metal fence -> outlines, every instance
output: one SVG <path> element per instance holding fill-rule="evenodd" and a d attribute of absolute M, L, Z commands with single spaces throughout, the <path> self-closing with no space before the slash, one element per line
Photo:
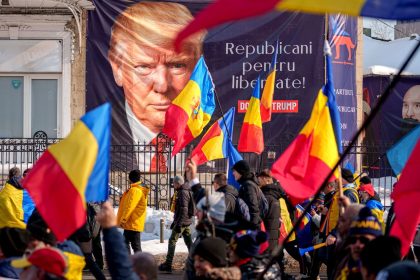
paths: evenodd
<path fill-rule="evenodd" d="M 110 187 L 110 197 L 117 206 L 121 195 L 129 186 L 128 176 L 129 170 L 138 169 L 145 172 L 142 173 L 143 180 L 150 188 L 148 203 L 150 207 L 169 209 L 170 199 L 174 192 L 170 179 L 177 175 L 183 175 L 184 164 L 191 151 L 192 147 L 188 147 L 173 157 L 171 157 L 172 147 L 170 140 L 163 135 L 159 135 L 155 144 L 138 143 L 134 145 L 111 145 Z M 16 166 L 24 170 L 32 166 L 49 145 L 56 143 L 61 139 L 51 139 L 43 132 L 36 132 L 33 138 L 0 139 L 0 184 L 4 185 L 10 168 Z M 372 180 L 375 188 L 382 200 L 384 206 L 391 206 L 389 197 L 393 184 L 396 180 L 384 154 L 387 148 L 382 146 L 362 146 L 352 147 L 351 153 L 346 160 L 352 162 L 354 166 L 359 166 L 361 171 L 368 173 Z M 257 173 L 264 168 L 270 168 L 281 152 L 287 147 L 287 142 L 278 145 L 266 146 L 265 151 L 260 155 L 249 153 L 241 154 L 249 162 L 252 170 Z M 214 174 L 227 171 L 227 159 L 211 161 L 199 167 L 198 174 L 200 181 L 204 186 L 210 186 Z M 162 166 L 164 160 L 164 167 L 157 171 L 151 172 L 147 170 L 145 162 L 154 162 L 155 166 Z M 158 151 L 161 156 L 153 158 L 151 151 Z"/>

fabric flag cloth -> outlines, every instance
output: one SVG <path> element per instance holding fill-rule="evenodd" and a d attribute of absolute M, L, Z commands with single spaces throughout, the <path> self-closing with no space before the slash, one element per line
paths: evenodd
<path fill-rule="evenodd" d="M 244 119 L 239 138 L 238 143 L 238 151 L 243 152 L 253 152 L 259 154 L 263 153 L 264 147 L 264 143 L 262 126 L 260 108 L 260 93 L 261 89 L 260 84 L 260 77 L 259 77 L 255 86 L 253 93 L 249 102 L 247 110 Z"/>
<path fill-rule="evenodd" d="M 397 177 L 399 177 L 403 169 L 417 142 L 420 137 L 420 124 L 414 128 L 406 135 L 395 144 L 386 152 L 388 160 L 393 170 Z"/>
<path fill-rule="evenodd" d="M 296 230 L 298 244 L 299 248 L 304 248 L 309 247 L 313 245 L 313 235 L 311 229 L 312 218 L 310 214 L 306 213 L 301 223 L 298 227 L 297 232 Z M 296 214 L 296 220 L 304 213 L 304 209 L 299 203 L 296 207 L 295 216 Z"/>
<path fill-rule="evenodd" d="M 58 143 L 50 146 L 40 157 L 31 171 L 25 178 L 22 183 L 32 198 L 39 212 L 59 241 L 63 241 L 83 225 L 86 221 L 86 202 L 98 202 L 105 201 L 108 197 L 108 181 L 110 161 L 111 111 L 111 106 L 107 103 L 87 113 L 77 122 L 69 135 Z"/>
<path fill-rule="evenodd" d="M 394 202 L 394 207 L 395 219 L 391 227 L 390 235 L 399 238 L 402 244 L 401 252 L 404 257 L 408 253 L 410 245 L 414 238 L 418 224 L 420 223 L 420 206 L 418 202 L 420 201 L 420 141 L 418 140 L 401 174 L 401 176 L 394 189 L 391 196 Z"/>
<path fill-rule="evenodd" d="M 263 123 L 271 121 L 272 107 L 274 92 L 276 80 L 276 69 L 278 49 L 278 42 L 277 40 L 275 52 L 273 55 L 272 61 L 270 67 L 269 73 L 267 77 L 266 83 L 265 83 L 261 99 L 261 108 L 260 106 L 261 114 L 261 119 L 262 123 Z"/>
<path fill-rule="evenodd" d="M 196 65 L 189 81 L 181 92 L 172 102 L 165 115 L 165 124 L 162 132 L 174 140 L 174 144 L 172 156 L 176 154 L 195 138 L 199 136 L 210 120 L 215 108 L 214 89 L 214 85 L 203 56 L 201 56 Z"/>
<path fill-rule="evenodd" d="M 175 48 L 179 50 L 183 41 L 190 36 L 204 29 L 209 29 L 216 26 L 233 21 L 252 17 L 267 13 L 274 10 L 288 10 L 312 13 L 323 14 L 327 13 L 334 14 L 339 13 L 354 16 L 363 16 L 377 18 L 408 20 L 420 19 L 420 1 L 410 0 L 320 0 L 316 1 L 302 0 L 266 0 L 262 1 L 250 0 L 218 0 L 209 5 L 194 18 L 177 36 L 175 40 Z"/>
<path fill-rule="evenodd" d="M 240 185 L 235 179 L 233 173 L 232 168 L 236 162 L 237 162 L 244 159 L 242 157 L 240 154 L 237 150 L 233 145 L 231 141 L 229 141 L 228 146 L 228 164 L 227 168 L 228 180 L 227 180 L 229 185 L 233 186 L 237 189 L 241 188 L 240 187 Z"/>
<path fill-rule="evenodd" d="M 217 159 L 227 158 L 229 150 L 229 144 L 232 138 L 235 110 L 235 108 L 233 107 L 227 111 L 224 116 L 218 119 L 208 130 L 203 137 L 200 142 L 191 153 L 191 160 L 195 162 L 197 166 L 209 161 Z"/>
<path fill-rule="evenodd" d="M 339 159 L 339 145 L 336 143 L 341 143 L 340 135 L 334 132 L 341 130 L 338 125 L 340 123 L 338 114 L 334 114 L 334 110 L 337 110 L 337 105 L 335 104 L 334 89 L 332 81 L 331 57 L 327 54 L 327 83 L 319 92 L 314 104 L 311 116 L 296 138 L 272 166 L 272 174 L 279 182 L 289 196 L 291 201 L 295 205 L 313 196 L 331 171 Z M 338 178 L 338 173 L 336 169 L 333 176 L 330 180 Z"/>

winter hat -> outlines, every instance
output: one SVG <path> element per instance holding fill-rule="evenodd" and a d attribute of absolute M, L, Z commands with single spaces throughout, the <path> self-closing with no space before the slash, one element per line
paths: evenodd
<path fill-rule="evenodd" d="M 232 169 L 238 172 L 239 174 L 244 175 L 248 174 L 252 171 L 250 171 L 250 167 L 247 161 L 243 160 L 240 160 L 233 165 Z"/>
<path fill-rule="evenodd" d="M 28 244 L 29 240 L 29 235 L 27 231 L 22 229 L 16 228 L 11 228 L 5 227 L 0 230 L 0 248 L 6 258 L 13 257 L 19 257 L 23 255 Z"/>
<path fill-rule="evenodd" d="M 411 279 L 420 279 L 420 264 L 418 264 L 412 261 L 401 261 L 392 264 L 379 272 L 376 279 L 379 280 L 390 280 Z"/>
<path fill-rule="evenodd" d="M 383 234 L 381 225 L 377 218 L 373 215 L 371 211 L 368 207 L 365 207 L 360 210 L 358 219 L 355 221 L 353 221 L 351 225 L 349 234 L 352 235 L 359 235 L 370 234 L 374 236 L 380 236 Z"/>
<path fill-rule="evenodd" d="M 352 183 L 354 180 L 354 176 L 352 172 L 350 170 L 343 168 L 341 174 L 343 179 L 344 179 L 350 183 Z"/>
<path fill-rule="evenodd" d="M 179 175 L 175 176 L 173 181 L 179 183 L 181 185 L 185 184 L 184 183 L 184 178 L 181 176 L 177 176 Z"/>
<path fill-rule="evenodd" d="M 238 232 L 232 237 L 231 246 L 235 253 L 242 259 L 257 256 L 259 253 L 260 245 L 267 240 L 267 234 L 264 232 L 256 230 L 243 230 Z"/>
<path fill-rule="evenodd" d="M 67 260 L 64 254 L 59 250 L 55 248 L 49 247 L 44 247 L 34 250 L 28 257 L 24 257 L 20 259 L 13 260 L 11 263 L 12 266 L 16 268 L 25 268 L 33 265 L 47 272 L 56 276 L 64 276 L 67 269 Z"/>
<path fill-rule="evenodd" d="M 32 214 L 29 218 L 27 225 L 27 230 L 33 238 L 34 238 L 45 243 L 53 246 L 57 243 L 57 239 L 43 219 L 37 210 L 38 209 L 35 209 Z"/>
<path fill-rule="evenodd" d="M 359 183 L 367 184 L 371 184 L 371 180 L 368 176 L 364 176 L 362 177 L 361 177 L 359 181 L 361 182 Z"/>
<path fill-rule="evenodd" d="M 366 192 L 372 197 L 375 195 L 375 192 L 373 187 L 372 184 L 364 184 L 359 187 L 359 191 Z"/>
<path fill-rule="evenodd" d="M 208 199 L 209 209 L 207 209 L 207 212 L 210 217 L 222 222 L 224 222 L 226 210 L 225 197 L 224 193 L 220 192 L 216 192 L 211 195 L 208 196 Z M 205 195 L 197 204 L 197 209 L 203 211 L 204 211 L 205 208 L 207 204 L 207 198 Z"/>
<path fill-rule="evenodd" d="M 225 267 L 227 264 L 227 258 L 226 243 L 223 239 L 215 237 L 208 237 L 203 240 L 198 244 L 194 250 L 193 255 L 197 255 L 211 263 L 215 267 Z"/>

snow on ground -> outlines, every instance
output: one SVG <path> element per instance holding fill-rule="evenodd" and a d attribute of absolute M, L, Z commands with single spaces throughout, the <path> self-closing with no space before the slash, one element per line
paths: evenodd
<path fill-rule="evenodd" d="M 169 211 L 165 210 L 158 210 L 148 207 L 146 211 L 146 221 L 144 230 L 141 234 L 141 241 L 142 251 L 150 253 L 154 255 L 163 254 L 167 254 L 168 245 L 168 241 L 172 231 L 171 232 L 170 226 L 173 220 L 173 213 Z M 188 251 L 186 246 L 182 237 L 180 237 L 177 243 L 175 253 L 187 253 Z M 160 220 L 163 219 L 164 229 L 164 243 L 160 243 Z M 119 208 L 114 208 L 116 214 Z M 121 229 L 119 230 L 122 232 L 124 231 Z M 193 225 L 191 228 L 194 229 Z"/>

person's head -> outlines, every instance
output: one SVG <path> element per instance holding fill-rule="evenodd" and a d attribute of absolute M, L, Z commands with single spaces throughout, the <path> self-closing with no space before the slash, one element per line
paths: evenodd
<path fill-rule="evenodd" d="M 350 170 L 343 168 L 341 172 L 342 177 L 342 181 L 344 185 L 351 183 L 355 182 L 354 181 L 354 175 Z"/>
<path fill-rule="evenodd" d="M 39 280 L 48 279 L 63 279 L 68 267 L 68 262 L 66 256 L 59 250 L 55 248 L 49 247 L 45 247 L 34 250 L 29 256 L 14 260 L 11 263 L 12 266 L 16 268 L 22 268 L 23 270 L 20 275 L 20 279 L 35 279 Z"/>
<path fill-rule="evenodd" d="M 131 183 L 136 183 L 140 181 L 141 175 L 141 174 L 140 170 L 137 169 L 135 170 L 130 171 L 129 175 L 129 179 Z"/>
<path fill-rule="evenodd" d="M 273 179 L 271 175 L 271 173 L 269 169 L 264 169 L 259 173 L 258 173 L 257 177 L 260 185 L 263 186 L 270 185 L 268 184 L 273 184 Z"/>
<path fill-rule="evenodd" d="M 411 120 L 416 122 L 420 122 L 420 85 L 415 85 L 410 88 L 405 94 L 403 100 L 402 114 L 402 118 L 406 120 Z"/>
<path fill-rule="evenodd" d="M 323 189 L 324 194 L 327 194 L 332 192 L 336 190 L 337 184 L 337 182 L 333 181 L 329 182 L 328 182 Z"/>
<path fill-rule="evenodd" d="M 374 217 L 372 213 L 368 207 L 363 207 L 359 212 L 359 216 L 357 220 L 353 221 L 350 228 L 349 235 L 347 241 L 350 246 L 350 256 L 354 261 L 358 261 L 360 258 L 360 254 L 364 248 L 369 242 L 377 237 L 382 235 L 382 227 L 379 221 Z"/>
<path fill-rule="evenodd" d="M 188 24 L 193 18 L 188 9 L 183 5 L 177 3 L 141 1 L 129 7 L 116 18 L 112 30 L 108 55 L 116 84 L 123 88 L 126 101 L 136 117 L 140 121 L 153 132 L 160 132 L 164 125 L 165 119 L 165 113 L 172 101 L 181 91 L 187 83 L 197 61 L 202 53 L 202 44 L 204 37 L 204 33 L 200 33 L 189 38 L 183 46 L 180 54 L 176 53 L 173 47 L 173 42 L 178 32 Z"/>
<path fill-rule="evenodd" d="M 247 161 L 243 160 L 240 160 L 233 165 L 232 169 L 235 180 L 239 180 L 241 177 L 246 176 L 251 173 L 250 167 Z"/>
<path fill-rule="evenodd" d="M 364 185 L 365 184 L 370 184 L 372 183 L 370 177 L 366 175 L 364 176 L 362 176 L 359 181 L 360 182 L 360 186 Z"/>
<path fill-rule="evenodd" d="M 401 243 L 399 239 L 391 236 L 380 236 L 367 244 L 361 253 L 360 258 L 362 266 L 361 270 L 362 274 L 364 280 L 374 280 L 379 272 L 381 270 L 393 263 L 397 262 L 401 260 Z"/>
<path fill-rule="evenodd" d="M 155 280 L 157 279 L 157 275 L 158 267 L 155 259 L 154 256 L 149 253 L 143 252 L 138 252 L 131 256 L 131 259 L 133 263 L 133 268 L 135 272 L 139 277 L 142 280 Z"/>
<path fill-rule="evenodd" d="M 21 171 L 18 167 L 14 167 L 9 170 L 8 178 L 9 180 L 13 178 L 17 178 L 21 176 Z"/>
<path fill-rule="evenodd" d="M 364 206 L 361 204 L 351 204 L 346 208 L 344 213 L 339 217 L 337 225 L 337 230 L 341 237 L 343 237 L 347 236 L 349 230 L 352 222 L 353 220 L 357 219 L 359 212 Z"/>
<path fill-rule="evenodd" d="M 229 261 L 234 264 L 235 263 L 242 259 L 251 258 L 257 256 L 259 253 L 260 245 L 267 240 L 267 234 L 264 232 L 256 230 L 243 230 L 236 233 L 231 239 L 229 246 L 230 250 L 229 251 Z"/>
<path fill-rule="evenodd" d="M 197 208 L 198 218 L 202 220 L 202 215 L 204 211 L 207 211 L 207 215 L 215 222 L 222 223 L 224 222 L 226 210 L 225 197 L 224 193 L 220 192 L 214 192 L 213 194 L 206 196 L 203 197 L 197 204 Z"/>
<path fill-rule="evenodd" d="M 181 176 L 177 176 L 179 175 L 175 176 L 173 180 L 173 184 L 175 189 L 179 189 L 184 183 L 185 182 L 183 177 Z"/>
<path fill-rule="evenodd" d="M 218 173 L 214 176 L 213 183 L 214 189 L 217 190 L 221 187 L 226 186 L 227 184 L 227 178 L 226 174 L 222 173 Z"/>
<path fill-rule="evenodd" d="M 361 202 L 365 203 L 370 199 L 375 196 L 375 192 L 373 187 L 372 184 L 364 184 L 360 186 L 358 191 Z"/>
<path fill-rule="evenodd" d="M 226 248 L 227 246 L 226 242 L 222 239 L 217 237 L 208 237 L 199 242 L 195 248 L 193 252 L 194 261 L 194 265 L 196 276 L 200 277 L 205 276 L 208 271 L 213 268 L 224 267 L 228 266 L 227 265 L 227 252 Z"/>
<path fill-rule="evenodd" d="M 411 279 L 420 279 L 420 264 L 417 263 L 412 261 L 401 261 L 392 264 L 387 267 L 379 272 L 376 279 L 381 280 L 390 280 Z"/>
<path fill-rule="evenodd" d="M 40 243 L 43 243 L 52 246 L 56 246 L 57 240 L 55 236 L 51 230 L 43 219 L 36 208 L 31 215 L 28 220 L 26 229 L 29 233 L 30 238 L 29 239 L 28 249 L 29 251 L 33 250 L 38 247 Z"/>

